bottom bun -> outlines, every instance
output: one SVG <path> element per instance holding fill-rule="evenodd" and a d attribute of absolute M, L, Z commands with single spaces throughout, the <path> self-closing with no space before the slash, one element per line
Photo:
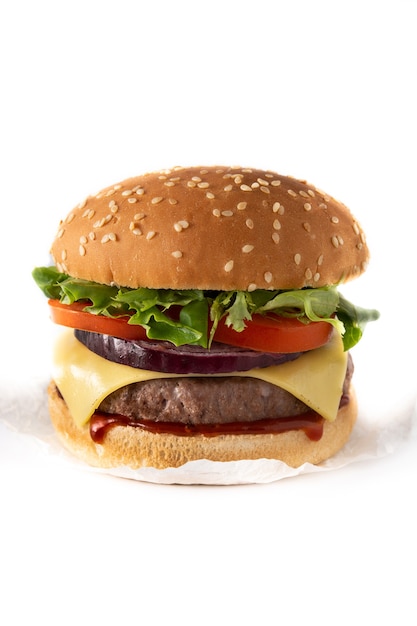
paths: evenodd
<path fill-rule="evenodd" d="M 135 469 L 146 467 L 161 469 L 172 467 L 179 467 L 189 461 L 204 459 L 215 461 L 255 460 L 263 458 L 279 460 L 294 468 L 307 463 L 318 464 L 334 455 L 348 441 L 357 417 L 357 403 L 353 388 L 350 389 L 350 401 L 339 410 L 336 420 L 332 422 L 325 421 L 322 438 L 318 441 L 312 441 L 301 429 L 275 434 L 266 434 L 218 435 L 214 437 L 196 436 L 179 436 L 171 434 L 151 433 L 138 427 L 126 426 L 113 426 L 107 433 L 103 444 L 95 443 L 91 438 L 88 424 L 81 427 L 76 425 L 53 380 L 48 388 L 49 409 L 53 425 L 64 447 L 81 460 L 92 466 L 104 468 L 112 468 L 125 466 Z"/>

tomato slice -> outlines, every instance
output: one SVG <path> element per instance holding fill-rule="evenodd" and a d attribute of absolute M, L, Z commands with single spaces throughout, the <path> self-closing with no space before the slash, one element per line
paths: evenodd
<path fill-rule="evenodd" d="M 334 327 L 327 322 L 312 322 L 304 323 L 295 318 L 280 317 L 275 315 L 263 316 L 255 313 L 251 320 L 246 322 L 246 328 L 240 333 L 225 325 L 224 318 L 220 321 L 214 336 L 214 340 L 236 346 L 244 347 L 263 352 L 280 352 L 284 353 L 301 352 L 317 348 L 327 343 Z"/>
<path fill-rule="evenodd" d="M 304 323 L 295 318 L 288 318 L 271 315 L 267 317 L 255 314 L 250 321 L 246 321 L 246 328 L 241 332 L 237 332 L 226 325 L 224 319 L 220 320 L 214 336 L 215 341 L 233 346 L 244 347 L 258 351 L 282 353 L 301 352 L 317 348 L 325 344 L 330 338 L 332 327 L 328 322 L 314 322 Z M 86 302 L 76 302 L 70 305 L 63 304 L 56 300 L 50 299 L 49 303 L 52 321 L 57 324 L 77 329 L 111 335 L 123 339 L 147 339 L 145 329 L 139 325 L 128 324 L 129 316 L 115 318 L 92 314 L 82 310 L 87 306 Z"/>
<path fill-rule="evenodd" d="M 75 302 L 70 305 L 63 304 L 57 300 L 51 299 L 48 302 L 50 309 L 51 318 L 54 323 L 76 329 L 110 335 L 124 339 L 146 339 L 146 334 L 145 330 L 142 326 L 128 324 L 129 317 L 125 316 L 116 318 L 93 314 L 82 310 L 89 304 L 85 302 Z"/>

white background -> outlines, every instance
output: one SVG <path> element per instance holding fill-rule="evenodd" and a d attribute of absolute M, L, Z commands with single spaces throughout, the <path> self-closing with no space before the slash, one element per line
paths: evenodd
<path fill-rule="evenodd" d="M 332 471 L 285 479 L 271 484 L 225 487 L 165 486 L 113 478 L 56 461 L 34 441 L 0 422 L 0 623 L 5 624 L 139 624 L 286 624 L 417 623 L 415 599 L 417 444 L 410 430 L 416 390 L 415 273 L 416 152 L 417 4 L 411 0 L 346 2 L 189 1 L 131 2 L 55 2 L 3 1 L 0 11 L 1 305 L 1 397 L 27 399 L 27 413 L 34 411 L 30 390 L 48 376 L 51 328 L 43 297 L 30 280 L 33 266 L 49 263 L 48 250 L 60 218 L 88 194 L 137 173 L 178 165 L 236 164 L 265 168 L 306 179 L 346 203 L 364 225 L 373 257 L 369 271 L 346 291 L 359 304 L 381 309 L 381 321 L 370 326 L 354 354 L 356 383 L 363 414 L 406 432 L 389 454 Z"/>

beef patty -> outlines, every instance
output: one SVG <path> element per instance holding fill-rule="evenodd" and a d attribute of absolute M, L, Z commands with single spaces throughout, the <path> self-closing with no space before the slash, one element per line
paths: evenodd
<path fill-rule="evenodd" d="M 148 420 L 192 424 L 219 424 L 298 415 L 310 410 L 307 406 L 287 391 L 264 381 L 247 377 L 228 377 L 187 377 L 158 379 L 132 384 L 115 391 L 100 404 L 98 411 L 105 413 L 122 415 L 132 420 L 144 419 Z M 342 398 L 348 394 L 353 371 L 353 363 L 349 354 Z"/>

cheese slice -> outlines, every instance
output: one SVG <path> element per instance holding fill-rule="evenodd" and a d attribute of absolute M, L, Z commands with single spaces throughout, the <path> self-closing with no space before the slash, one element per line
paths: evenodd
<path fill-rule="evenodd" d="M 177 378 L 184 375 L 160 373 L 136 368 L 111 362 L 95 354 L 76 339 L 72 330 L 68 329 L 59 336 L 54 346 L 52 375 L 64 399 L 75 422 L 80 426 L 86 424 L 99 405 L 110 393 L 129 384 L 160 378 Z M 344 351 L 340 335 L 334 331 L 331 341 L 323 347 L 304 354 L 297 359 L 278 366 L 253 369 L 249 371 L 215 375 L 213 376 L 240 376 L 256 378 L 285 389 L 326 419 L 331 421 L 336 418 L 343 387 L 347 364 L 347 355 Z M 190 374 L 185 376 L 202 376 L 197 374 Z"/>

